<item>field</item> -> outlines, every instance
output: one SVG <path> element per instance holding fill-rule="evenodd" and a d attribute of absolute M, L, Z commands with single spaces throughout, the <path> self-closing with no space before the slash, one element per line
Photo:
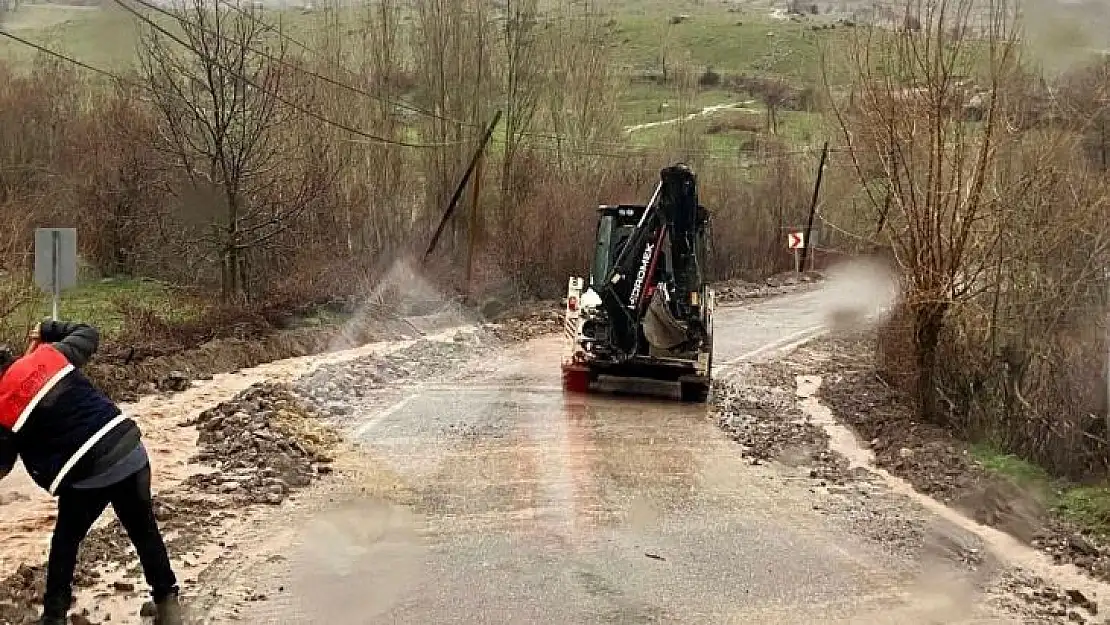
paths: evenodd
<path fill-rule="evenodd" d="M 822 88 L 821 50 L 833 57 L 840 55 L 851 45 L 852 33 L 832 14 L 789 19 L 763 7 L 695 2 L 667 4 L 610 2 L 606 6 L 612 16 L 607 25 L 614 58 L 625 78 L 620 104 L 621 116 L 627 125 L 657 122 L 725 103 L 745 104 L 745 109 L 763 106 L 727 83 L 731 77 L 776 77 L 801 87 Z M 80 7 L 50 4 L 25 4 L 6 18 L 5 28 L 14 34 L 95 67 L 115 72 L 136 68 L 141 33 L 133 17 L 110 1 L 99 7 Z M 265 19 L 272 24 L 280 23 L 290 36 L 311 46 L 323 29 L 323 13 L 292 9 L 265 11 Z M 0 57 L 30 65 L 39 53 L 25 45 L 6 39 L 0 41 Z M 685 73 L 691 84 L 686 88 L 649 79 L 666 71 Z M 357 9 L 340 10 L 339 16 L 352 32 L 362 17 Z M 726 83 L 716 87 L 700 85 L 696 82 L 707 70 L 721 75 Z M 713 136 L 710 144 L 727 149 L 743 145 L 743 139 L 730 141 L 728 136 Z M 666 133 L 639 133 L 634 142 L 641 144 Z M 173 29 L 172 19 L 152 13 L 159 24 Z M 842 63 L 829 63 L 834 79 L 840 78 Z M 682 22 L 672 23 L 678 15 Z"/>

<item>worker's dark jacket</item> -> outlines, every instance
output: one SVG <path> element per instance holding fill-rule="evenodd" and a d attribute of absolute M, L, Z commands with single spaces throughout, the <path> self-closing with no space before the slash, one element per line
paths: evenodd
<path fill-rule="evenodd" d="M 10 470 L 18 456 L 36 483 L 54 496 L 63 487 L 108 469 L 140 445 L 140 432 L 135 422 L 124 416 L 118 407 L 78 369 L 86 363 L 97 349 L 99 337 L 96 329 L 88 325 L 58 322 L 44 322 L 41 331 L 42 344 L 30 354 L 18 359 L 0 375 L 0 474 Z"/>

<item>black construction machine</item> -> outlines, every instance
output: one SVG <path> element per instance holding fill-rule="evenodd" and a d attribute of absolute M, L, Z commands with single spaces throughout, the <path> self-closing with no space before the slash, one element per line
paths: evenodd
<path fill-rule="evenodd" d="M 714 292 L 706 285 L 705 264 L 708 246 L 709 213 L 698 201 L 696 176 L 686 165 L 678 164 L 661 170 L 661 180 L 647 205 L 600 205 L 592 267 L 589 278 L 570 277 L 566 302 L 565 329 L 572 351 L 562 365 L 565 390 L 585 393 L 601 375 L 665 380 L 680 383 L 683 401 L 705 402 L 711 386 Z"/>

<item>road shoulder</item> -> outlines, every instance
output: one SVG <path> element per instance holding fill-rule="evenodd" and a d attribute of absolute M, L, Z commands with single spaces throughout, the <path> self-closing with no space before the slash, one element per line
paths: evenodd
<path fill-rule="evenodd" d="M 912 422 L 880 381 L 868 382 L 867 346 L 857 339 L 816 339 L 774 362 L 742 365 L 731 383 L 718 389 L 716 417 L 721 428 L 740 444 L 742 453 L 753 462 L 775 462 L 797 468 L 809 478 L 817 509 L 846 521 L 853 530 L 888 547 L 891 551 L 921 562 L 947 560 L 979 573 L 973 577 L 993 606 L 1033 623 L 1098 622 L 1102 586 L 1068 570 L 1052 568 L 1032 550 L 978 522 L 993 504 L 995 520 L 1005 520 L 1016 534 L 1038 536 L 1020 502 L 999 509 L 999 489 L 952 438 Z"/>

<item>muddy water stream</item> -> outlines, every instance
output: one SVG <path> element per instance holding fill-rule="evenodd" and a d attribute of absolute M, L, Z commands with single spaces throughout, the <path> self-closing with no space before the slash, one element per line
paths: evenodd
<path fill-rule="evenodd" d="M 837 422 L 831 410 L 820 402 L 816 395 L 822 383 L 822 377 L 814 375 L 796 376 L 799 407 L 815 425 L 822 427 L 830 436 L 830 448 L 848 459 L 852 467 L 863 467 L 880 476 L 891 490 L 907 497 L 934 515 L 980 537 L 989 550 L 1004 563 L 1024 569 L 1031 573 L 1070 589 L 1077 589 L 1098 603 L 1100 612 L 1110 608 L 1110 585 L 1094 580 L 1072 565 L 1057 565 L 1045 554 L 1022 543 L 1012 536 L 994 528 L 979 523 L 938 501 L 916 491 L 910 483 L 874 465 L 874 456 L 849 428 Z"/>

